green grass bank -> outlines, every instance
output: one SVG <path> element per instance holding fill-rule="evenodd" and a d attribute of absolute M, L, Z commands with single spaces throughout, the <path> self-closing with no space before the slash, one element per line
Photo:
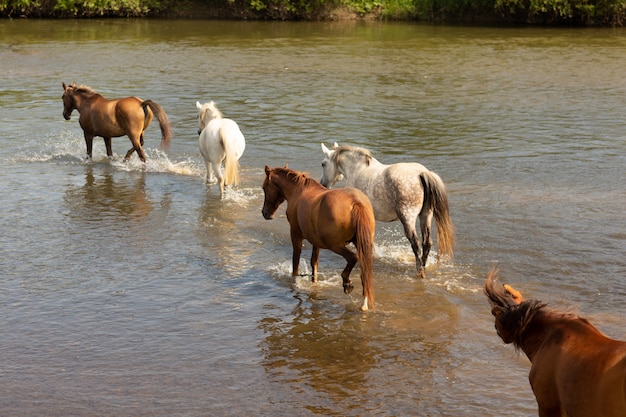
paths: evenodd
<path fill-rule="evenodd" d="M 152 17 L 209 18 L 263 20 L 328 20 L 361 19 L 424 21 L 439 23 L 488 24 L 507 24 L 589 26 L 623 26 L 626 14 L 626 0 L 0 0 L 0 16 L 4 18 L 78 18 L 101 17 Z"/>

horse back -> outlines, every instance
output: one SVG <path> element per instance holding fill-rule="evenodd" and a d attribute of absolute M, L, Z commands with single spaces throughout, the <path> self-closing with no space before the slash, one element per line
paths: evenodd
<path fill-rule="evenodd" d="M 152 110 L 148 107 L 142 106 L 144 100 L 138 97 L 133 96 L 116 100 L 115 107 L 115 112 L 118 123 L 123 126 L 127 126 L 129 128 L 137 129 L 141 126 L 142 130 L 145 130 L 151 122 L 153 115 Z"/>
<path fill-rule="evenodd" d="M 242 156 L 245 149 L 245 138 L 239 127 L 237 123 L 231 119 L 223 118 L 221 120 L 221 124 L 220 135 L 224 141 L 228 141 L 233 148 L 238 159 Z"/>
<path fill-rule="evenodd" d="M 365 192 L 371 201 L 377 220 L 382 221 L 394 221 L 398 219 L 398 214 L 397 210 L 401 207 L 407 207 L 416 208 L 419 214 L 423 202 L 424 192 L 419 176 L 422 172 L 427 171 L 425 167 L 418 163 L 399 163 L 391 165 L 380 165 L 362 170 L 357 177 L 347 182 L 346 186 L 353 186 Z"/>
<path fill-rule="evenodd" d="M 364 204 L 371 211 L 371 223 L 374 224 L 373 210 L 366 195 L 358 189 L 348 187 L 328 190 L 320 186 L 320 188 L 302 194 L 297 204 L 296 218 L 303 237 L 313 244 L 322 248 L 329 249 L 339 246 L 343 247 L 349 241 L 353 240 L 356 232 L 353 222 L 353 208 L 355 204 Z"/>
<path fill-rule="evenodd" d="M 598 416 L 611 417 L 626 416 L 626 343 L 608 338 L 588 323 L 588 328 L 583 326 L 572 330 L 562 328 L 546 339 L 532 360 L 533 365 L 529 377 L 540 411 L 559 410 L 569 417 L 585 417 Z"/>
<path fill-rule="evenodd" d="M 126 135 L 130 128 L 136 129 L 140 127 L 144 130 L 145 118 L 146 116 L 141 106 L 142 100 L 136 97 L 129 97 L 121 99 L 108 100 L 99 95 L 91 100 L 87 109 L 83 109 L 80 114 L 79 123 L 84 130 L 97 136 L 110 137 L 117 137 Z"/>

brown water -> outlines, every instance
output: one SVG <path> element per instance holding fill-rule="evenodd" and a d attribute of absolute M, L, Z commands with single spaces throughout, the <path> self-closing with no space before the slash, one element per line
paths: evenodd
<path fill-rule="evenodd" d="M 271 23 L 159 20 L 33 21 L 0 21 L 0 139 L 2 215 L 0 221 L 0 411 L 3 416 L 199 416 L 212 415 L 533 416 L 537 408 L 527 380 L 528 361 L 498 339 L 482 288 L 488 268 L 497 262 L 505 279 L 530 297 L 577 308 L 612 337 L 625 338 L 626 254 L 626 123 L 624 118 L 626 33 L 623 29 L 554 29 L 441 27 L 383 23 Z M 375 271 L 376 310 L 365 315 L 358 312 L 360 297 L 343 295 L 340 283 L 341 257 L 322 251 L 319 284 L 290 277 L 290 243 L 285 216 L 267 222 L 261 217 L 263 166 L 285 165 L 321 176 L 319 142 L 365 145 L 381 162 L 418 161 L 440 174 L 448 186 L 458 241 L 453 261 L 427 267 L 427 280 L 415 279 L 412 253 L 398 224 L 377 224 Z M 161 103 L 173 122 L 174 136 L 170 150 L 158 151 L 159 131 L 153 124 L 146 135 L 147 164 L 120 162 L 130 143 L 126 138 L 114 139 L 115 160 L 107 161 L 102 140 L 96 139 L 93 163 L 84 162 L 85 147 L 76 113 L 70 123 L 62 120 L 61 82 L 88 84 L 109 98 L 136 95 Z M 217 188 L 205 189 L 197 142 L 195 101 L 215 100 L 226 116 L 237 120 L 248 141 L 242 164 L 242 185 L 220 200 Z M 302 269 L 308 270 L 309 249 L 305 248 Z"/>

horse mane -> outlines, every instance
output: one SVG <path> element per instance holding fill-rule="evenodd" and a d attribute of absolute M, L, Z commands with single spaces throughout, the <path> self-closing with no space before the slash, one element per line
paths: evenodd
<path fill-rule="evenodd" d="M 212 118 L 222 118 L 223 116 L 222 112 L 219 110 L 215 102 L 213 101 L 209 101 L 211 102 L 207 103 L 207 110 L 210 110 Z"/>
<path fill-rule="evenodd" d="M 513 343 L 516 349 L 519 350 L 523 341 L 524 334 L 530 324 L 545 308 L 547 304 L 540 301 L 534 300 L 523 301 L 518 304 L 513 297 L 497 279 L 497 270 L 494 266 L 490 272 L 487 279 L 484 292 L 487 297 L 492 308 L 491 312 L 507 335 L 499 334 L 505 343 Z"/>
<path fill-rule="evenodd" d="M 532 322 L 539 316 L 545 314 L 549 311 L 546 303 L 536 300 L 529 300 L 523 302 L 512 309 L 507 311 L 498 317 L 498 319 L 503 327 L 509 331 L 513 340 L 513 344 L 517 351 L 520 349 L 524 341 L 524 336 L 526 331 Z"/>
<path fill-rule="evenodd" d="M 364 148 L 348 145 L 343 145 L 335 148 L 334 149 L 335 152 L 332 154 L 332 158 L 333 162 L 338 163 L 341 157 L 346 153 L 354 153 L 368 161 L 373 157 L 370 151 Z"/>
<path fill-rule="evenodd" d="M 551 316 L 551 320 L 569 320 L 578 321 L 586 325 L 591 325 L 588 320 L 575 313 L 569 311 L 565 311 L 549 308 L 547 303 L 537 300 L 525 300 L 520 303 L 516 303 L 512 295 L 506 290 L 505 286 L 497 282 L 497 270 L 494 268 L 489 274 L 485 287 L 485 291 L 492 308 L 492 313 L 503 329 L 511 340 L 516 350 L 520 349 L 525 340 L 525 334 L 532 322 L 542 318 Z"/>
<path fill-rule="evenodd" d="M 73 86 L 73 88 L 76 92 L 86 94 L 98 94 L 94 89 L 86 85 L 82 84 L 81 85 L 75 86 Z"/>
<path fill-rule="evenodd" d="M 304 186 L 308 185 L 312 182 L 317 182 L 313 178 L 309 177 L 307 173 L 297 171 L 287 168 L 278 167 L 273 170 L 278 172 L 283 173 L 289 180 L 294 182 L 299 186 Z"/>

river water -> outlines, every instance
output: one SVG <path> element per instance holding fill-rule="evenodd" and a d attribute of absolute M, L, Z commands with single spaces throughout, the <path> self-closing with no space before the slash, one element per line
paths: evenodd
<path fill-rule="evenodd" d="M 611 337 L 626 338 L 626 220 L 626 120 L 623 113 L 626 102 L 626 30 L 620 29 L 467 28 L 393 23 L 340 23 L 232 22 L 197 20 L 0 20 L 0 200 L 0 413 L 4 416 L 333 416 L 536 416 L 536 404 L 527 380 L 529 362 L 498 338 L 482 287 L 491 264 L 498 264 L 502 278 L 529 297 L 581 312 Z M 319 284 L 290 276 L 291 247 L 283 207 L 272 222 L 261 218 L 263 167 L 285 165 L 321 177 L 321 142 L 367 146 L 382 163 L 418 161 L 439 174 L 448 186 L 451 214 L 458 233 L 454 259 L 429 264 L 425 280 L 416 279 L 412 252 L 398 223 L 377 223 L 375 271 L 376 311 L 360 314 L 358 269 L 353 296 L 343 295 L 339 274 L 345 262 L 339 256 L 322 250 Z M 62 118 L 61 82 L 89 85 L 109 99 L 134 95 L 161 103 L 171 120 L 175 134 L 169 150 L 159 150 L 160 134 L 156 122 L 146 131 L 147 163 L 121 161 L 130 144 L 127 138 L 113 139 L 115 159 L 108 161 L 102 139 L 95 139 L 93 162 L 85 161 L 85 146 L 76 112 L 69 123 Z M 218 187 L 207 188 L 197 142 L 196 101 L 215 100 L 225 116 L 238 121 L 248 143 L 241 163 L 242 183 L 220 200 Z M 302 264 L 306 271 L 310 249 L 305 247 Z"/>

